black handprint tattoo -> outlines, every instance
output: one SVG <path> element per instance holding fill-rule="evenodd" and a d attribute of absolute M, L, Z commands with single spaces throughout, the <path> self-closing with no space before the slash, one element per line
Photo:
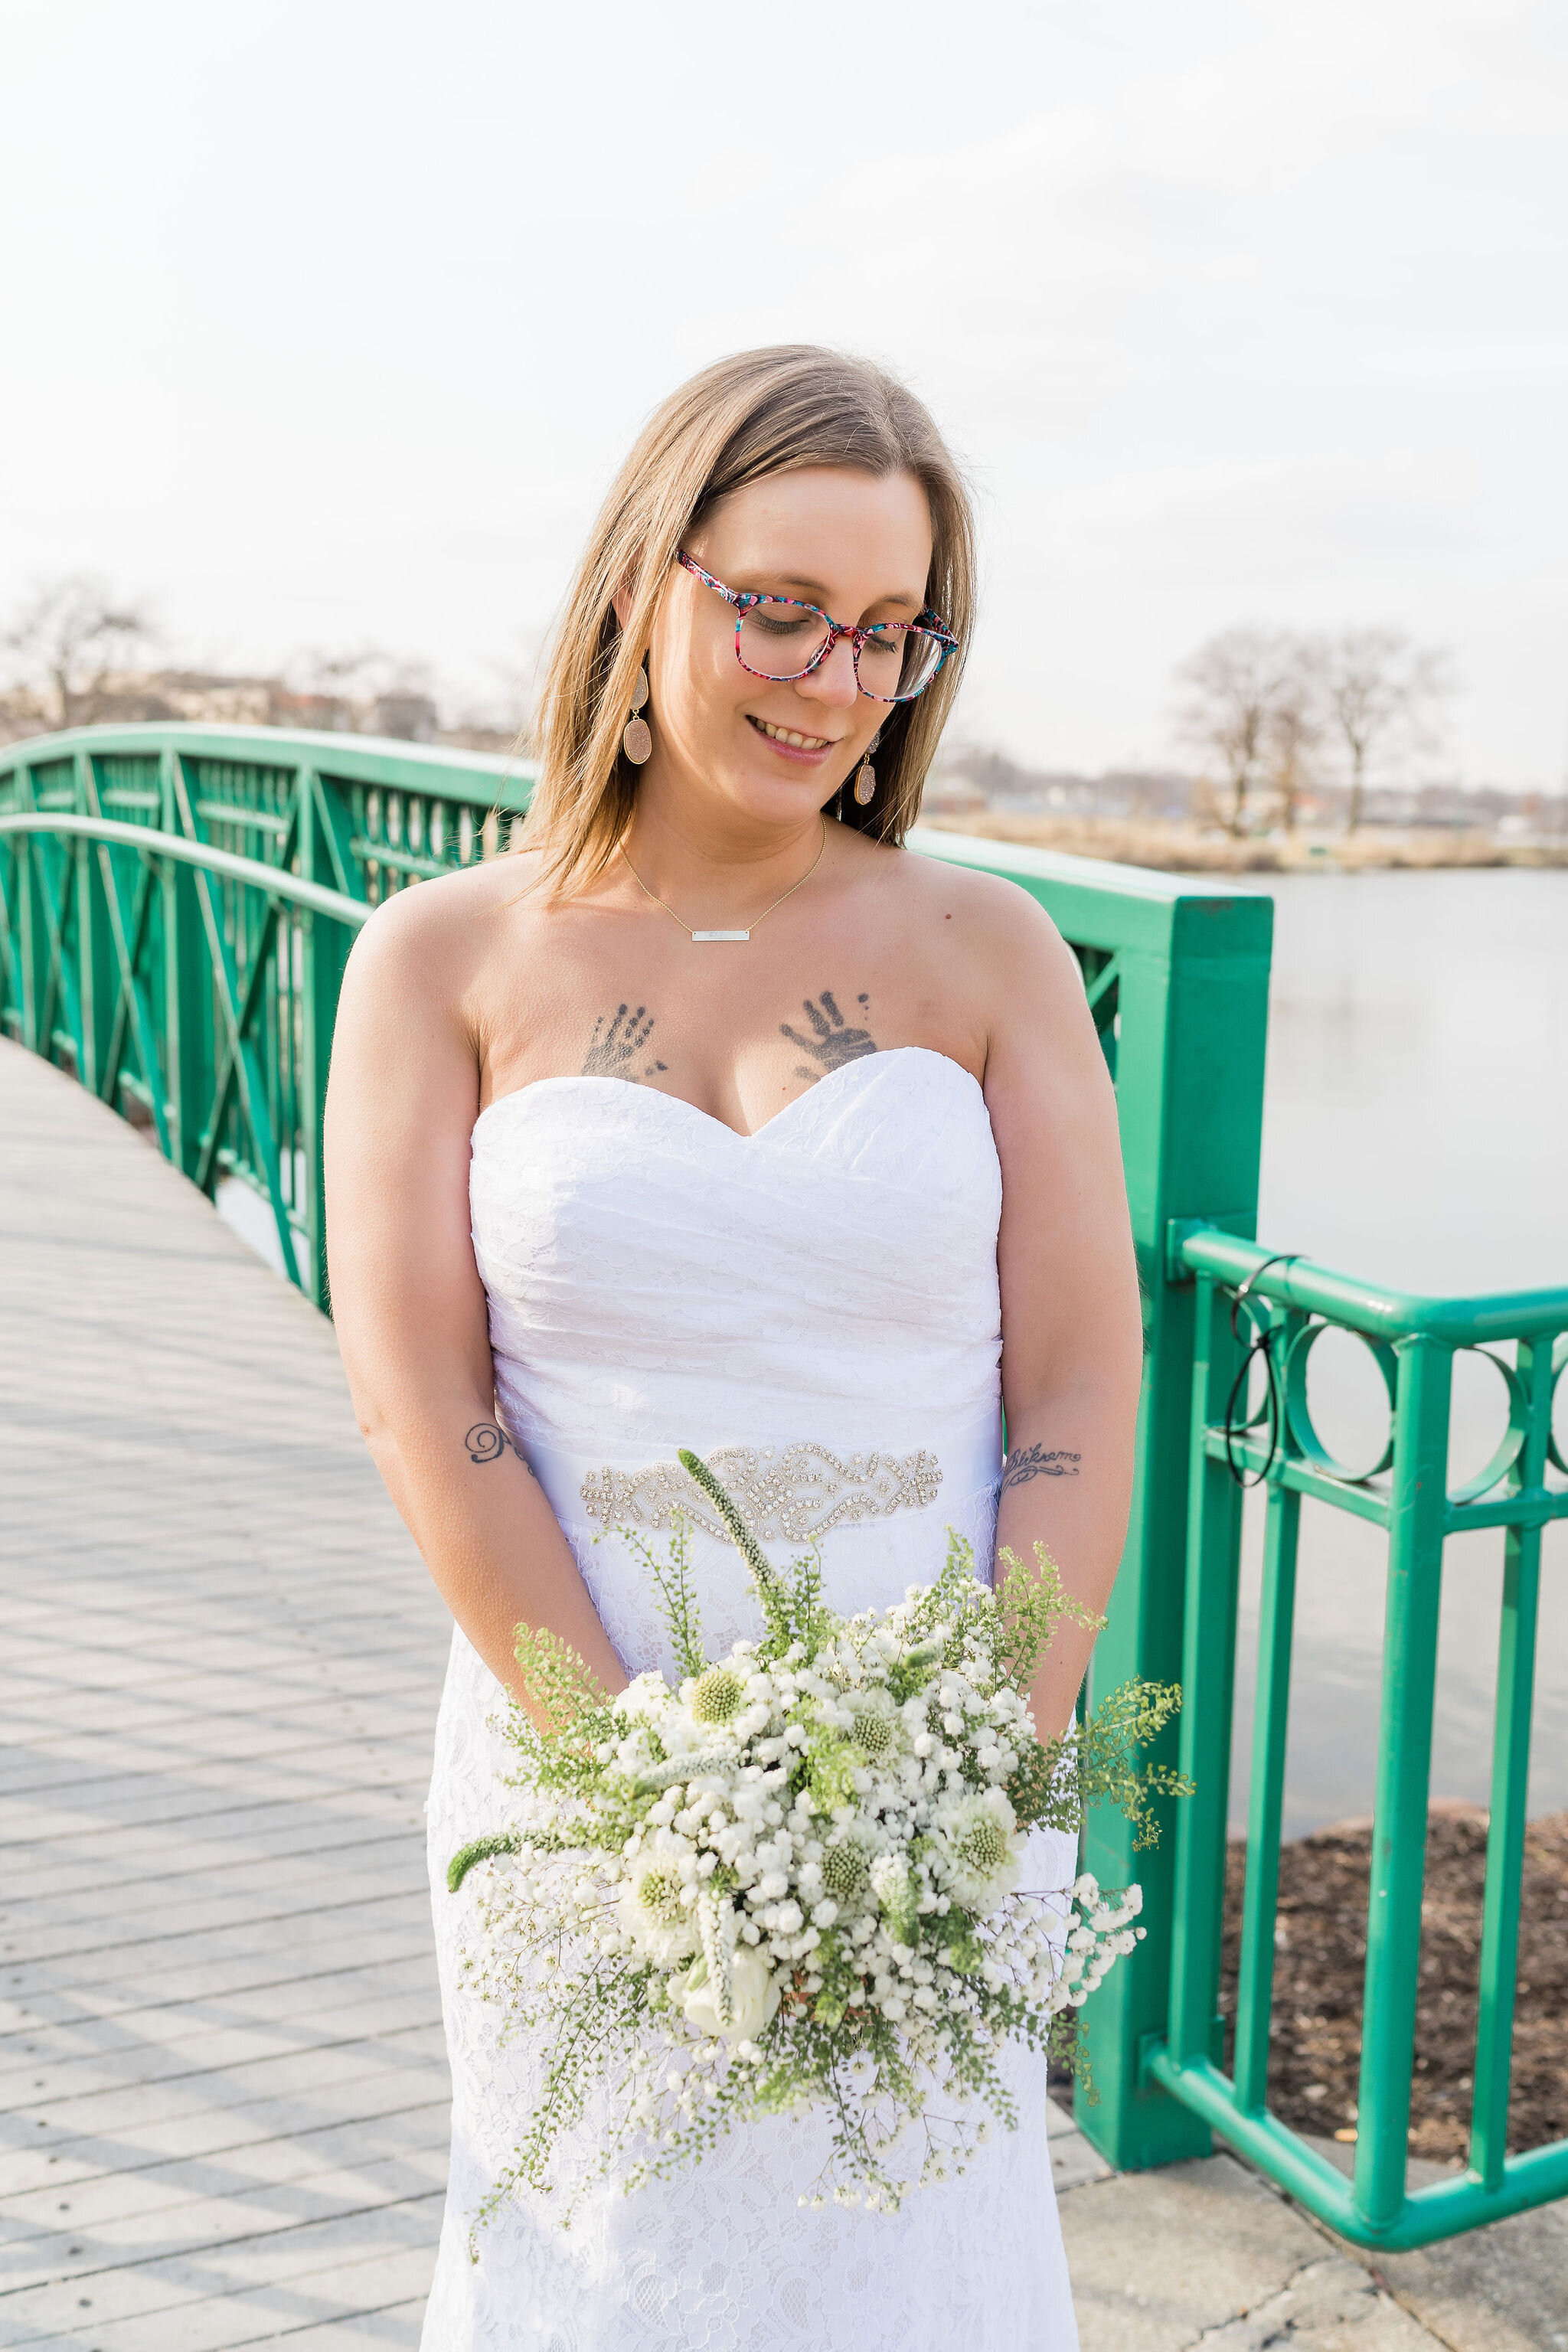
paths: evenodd
<path fill-rule="evenodd" d="M 641 1004 L 632 1012 L 623 1001 L 613 1018 L 603 1014 L 596 1020 L 580 1075 L 620 1079 L 635 1084 L 667 1070 L 668 1065 L 655 1058 L 639 1070 L 627 1066 L 637 1062 L 646 1049 L 656 1020 Z"/>
<path fill-rule="evenodd" d="M 832 992 L 825 989 L 816 1002 L 806 1001 L 802 1006 L 815 1034 L 811 1036 L 803 1035 L 788 1024 L 781 1024 L 781 1034 L 811 1056 L 819 1066 L 797 1066 L 794 1075 L 811 1083 L 849 1062 L 879 1050 L 868 1028 L 847 1025 Z M 863 992 L 857 1000 L 863 1016 L 868 1008 L 868 996 Z"/>

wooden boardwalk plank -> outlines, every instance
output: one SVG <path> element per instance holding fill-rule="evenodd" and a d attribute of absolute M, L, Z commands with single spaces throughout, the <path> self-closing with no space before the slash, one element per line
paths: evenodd
<path fill-rule="evenodd" d="M 331 1852 L 342 1888 L 368 1896 L 395 1878 L 400 1884 L 407 1874 L 412 1845 L 407 1832 L 419 1820 L 405 1807 L 388 1821 L 369 1822 L 332 1812 L 321 1823 L 321 1843 L 302 1844 L 299 1837 L 259 1853 L 219 1842 L 217 1852 L 192 1857 L 190 1869 L 153 1866 L 142 1873 L 128 1872 L 117 1846 L 94 1842 L 84 1855 L 72 1856 L 50 1848 L 16 1856 L 24 1865 L 7 1885 L 7 1897 L 26 1895 L 39 1928 L 54 1923 L 74 1927 L 85 1905 L 100 1918 L 111 1888 L 118 1891 L 114 1916 L 126 1921 L 143 1912 L 161 1911 L 166 1927 L 174 1927 L 171 1906 L 205 1903 L 223 1905 L 264 1895 L 284 1898 L 311 1874 L 311 1857 Z"/>
<path fill-rule="evenodd" d="M 263 2341 L 413 2352 L 444 2201 L 446 2082 L 424 1873 L 424 1790 L 449 1624 L 358 1440 L 329 1327 L 247 1251 L 184 1181 L 72 1081 L 0 1042 L 0 2344 L 110 2352 L 222 2352 Z"/>
<path fill-rule="evenodd" d="M 422 2151 L 273 2182 L 248 2181 L 239 2189 L 226 2185 L 205 2197 L 167 2190 L 163 2198 L 111 2216 L 100 2213 L 89 2227 L 82 2218 L 67 2217 L 22 2235 L 0 2250 L 0 2280 L 9 2290 L 93 2276 L 126 2263 L 163 2260 L 256 2237 L 440 2192 L 445 2184 L 446 2147 L 434 2146 Z"/>
<path fill-rule="evenodd" d="M 222 2150 L 153 2162 L 134 2168 L 83 2177 L 62 2187 L 52 2176 L 48 2187 L 15 2197 L 7 2210 L 20 2242 L 48 2228 L 87 2231 L 140 2213 L 177 2210 L 181 2206 L 210 2199 L 249 2196 L 321 2177 L 340 2177 L 352 2168 L 367 2176 L 405 2159 L 422 2172 L 426 2159 L 445 2167 L 448 2107 L 440 2102 L 425 2106 L 395 2109 L 377 2118 L 358 2118 L 349 2126 L 329 2126 L 309 2134 L 245 2144 L 237 2165 Z"/>
<path fill-rule="evenodd" d="M 80 2311 L 92 2310 L 94 2331 L 121 2318 L 172 2315 L 184 2305 L 258 2292 L 283 2315 L 310 2308 L 300 2296 L 331 2297 L 335 2280 L 355 2273 L 366 2282 L 390 2272 L 405 2295 L 416 2280 L 427 2278 L 440 2226 L 442 2194 L 437 2191 L 334 2218 L 256 2234 L 186 2253 L 123 2263 L 88 2279 L 62 2277 L 37 2287 L 20 2287 L 6 2295 L 4 2305 L 12 2342 L 20 2345 L 49 2340 L 63 2328 L 81 2328 Z M 205 2335 L 207 2343 L 234 2340 Z"/>
<path fill-rule="evenodd" d="M 0 2110 L 10 2112 L 28 2104 L 37 2109 L 123 2084 L 132 2065 L 136 2082 L 146 2084 L 192 2076 L 215 2068 L 241 2065 L 287 2048 L 297 2051 L 333 2047 L 351 2038 L 375 2037 L 437 2024 L 427 1986 L 421 1984 L 405 1990 L 391 1990 L 378 2001 L 361 1996 L 329 2008 L 313 2001 L 306 2020 L 259 2021 L 250 2016 L 240 2023 L 154 2037 L 143 2028 L 123 2041 L 121 2048 L 63 2054 L 63 2033 L 51 2037 L 57 2047 L 49 2057 L 20 2055 L 0 2069 Z"/>

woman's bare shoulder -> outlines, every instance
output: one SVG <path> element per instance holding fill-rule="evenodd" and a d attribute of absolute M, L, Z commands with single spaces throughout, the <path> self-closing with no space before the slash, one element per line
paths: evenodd
<path fill-rule="evenodd" d="M 398 890 L 382 903 L 361 930 L 351 958 L 351 970 L 373 971 L 384 983 L 405 982 L 426 991 L 435 985 L 462 997 L 496 949 L 500 934 L 538 917 L 539 851 L 523 851 L 500 856 Z"/>
<path fill-rule="evenodd" d="M 1072 961 L 1050 916 L 1027 889 L 1004 876 L 922 849 L 879 854 L 888 858 L 887 879 L 900 904 L 900 918 L 941 939 L 945 952 L 1015 967 L 1019 959 L 1058 965 L 1062 955 Z"/>
<path fill-rule="evenodd" d="M 923 849 L 894 853 L 886 875 L 901 950 L 931 1002 L 947 1008 L 973 1038 L 973 1051 L 994 1075 L 1003 1066 L 997 1054 L 1014 1039 L 1056 1039 L 1080 1030 L 1085 1015 L 1084 982 L 1077 958 L 1043 906 L 1018 882 Z"/>

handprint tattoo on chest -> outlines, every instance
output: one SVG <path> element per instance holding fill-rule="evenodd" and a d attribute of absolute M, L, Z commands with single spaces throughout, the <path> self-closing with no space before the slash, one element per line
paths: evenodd
<path fill-rule="evenodd" d="M 811 1083 L 850 1062 L 879 1050 L 868 1028 L 847 1024 L 831 991 L 824 990 L 816 1000 L 805 1002 L 802 1008 L 814 1034 L 805 1036 L 789 1024 L 781 1024 L 781 1034 L 810 1056 L 816 1066 L 797 1065 L 794 1076 Z M 861 992 L 857 1001 L 863 1019 L 868 1016 L 868 996 Z"/>
<path fill-rule="evenodd" d="M 643 1004 L 632 1011 L 623 1001 L 613 1016 L 602 1014 L 596 1019 L 580 1075 L 619 1079 L 635 1084 L 666 1071 L 668 1066 L 656 1057 L 638 1068 L 631 1066 L 642 1058 L 656 1022 Z"/>

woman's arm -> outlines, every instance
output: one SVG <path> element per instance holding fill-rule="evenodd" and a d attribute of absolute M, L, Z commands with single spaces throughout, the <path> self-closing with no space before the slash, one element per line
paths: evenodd
<path fill-rule="evenodd" d="M 1009 891 L 1010 906 L 992 934 L 999 1013 L 992 1026 L 984 1086 L 1002 1166 L 1004 1191 L 998 1255 L 1002 1306 L 1004 1402 L 1008 1433 L 997 1538 L 1027 1564 L 1039 1539 L 1060 1567 L 1065 1588 L 1098 1616 L 1107 1603 L 1126 1536 L 1142 1356 L 1142 1316 L 1121 1163 L 1114 1095 L 1074 956 L 1035 903 Z M 1089 1629 L 1069 1623 L 1058 1630 L 1030 1692 L 1038 1734 L 1045 1740 L 1065 1732 L 1094 1641 Z"/>
<path fill-rule="evenodd" d="M 349 960 L 334 1035 L 325 1134 L 330 1282 L 336 1330 L 361 1427 L 380 1472 L 454 1617 L 496 1676 L 515 1688 L 514 1629 L 520 1622 L 560 1634 L 613 1693 L 626 1681 L 543 1492 L 497 1423 L 486 1301 L 469 1239 L 469 1139 L 478 1110 L 478 1056 L 465 1006 L 476 937 L 486 928 L 486 908 L 453 903 L 467 878 L 424 884 L 394 898 L 363 930 Z"/>

